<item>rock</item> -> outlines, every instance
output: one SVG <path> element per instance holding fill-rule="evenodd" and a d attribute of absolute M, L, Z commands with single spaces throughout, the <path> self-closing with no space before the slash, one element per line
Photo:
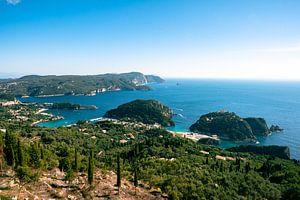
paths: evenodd
<path fill-rule="evenodd" d="M 266 122 L 265 119 L 261 118 L 247 117 L 249 118 L 244 118 L 245 121 L 247 121 L 251 128 L 254 135 L 259 136 L 265 136 L 269 134 L 269 132 L 270 132 Z"/>
<path fill-rule="evenodd" d="M 280 128 L 278 125 L 272 125 L 269 130 L 271 131 L 269 132 L 281 132 L 285 129 Z"/>

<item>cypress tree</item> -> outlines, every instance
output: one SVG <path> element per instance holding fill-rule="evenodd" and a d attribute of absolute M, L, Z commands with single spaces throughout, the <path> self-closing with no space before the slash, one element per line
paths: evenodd
<path fill-rule="evenodd" d="M 44 155 L 43 144 L 40 148 L 41 154 L 41 159 L 43 160 L 44 159 Z"/>
<path fill-rule="evenodd" d="M 2 173 L 3 164 L 4 152 L 3 146 L 4 148 L 3 138 L 1 133 L 0 138 L 0 169 Z"/>
<path fill-rule="evenodd" d="M 120 155 L 118 155 L 117 158 L 117 183 L 118 191 L 120 191 L 121 183 L 121 175 L 120 160 Z"/>
<path fill-rule="evenodd" d="M 135 151 L 134 162 L 134 186 L 137 187 L 138 185 L 138 178 L 137 174 L 138 168 L 139 152 L 139 148 L 138 143 L 135 145 L 135 149 L 134 153 Z"/>
<path fill-rule="evenodd" d="M 40 167 L 41 165 L 40 157 L 40 153 L 39 151 L 36 143 L 32 144 L 31 143 L 29 151 L 31 163 L 34 167 Z"/>
<path fill-rule="evenodd" d="M 251 168 L 250 167 L 250 163 L 248 161 L 245 167 L 245 172 L 248 173 L 249 172 Z"/>
<path fill-rule="evenodd" d="M 10 149 L 11 155 L 10 162 L 11 162 L 10 164 L 13 168 L 15 165 L 15 156 L 14 151 L 12 145 L 10 145 Z"/>
<path fill-rule="evenodd" d="M 93 182 L 93 155 L 91 150 L 90 152 L 88 166 L 88 183 L 91 185 Z"/>
<path fill-rule="evenodd" d="M 232 164 L 230 164 L 229 171 L 230 172 L 234 171 L 233 170 Z"/>
<path fill-rule="evenodd" d="M 134 172 L 134 186 L 137 187 L 138 186 L 138 182 L 137 171 L 137 167 L 135 167 Z"/>
<path fill-rule="evenodd" d="M 75 156 L 74 163 L 75 161 L 74 167 L 75 171 L 78 171 L 78 157 L 77 148 L 75 148 Z"/>
<path fill-rule="evenodd" d="M 74 172 L 73 171 L 71 162 L 70 161 L 68 162 L 66 168 L 67 166 L 65 180 L 68 180 L 69 181 L 74 179 Z"/>
<path fill-rule="evenodd" d="M 17 148 L 17 166 L 24 166 L 24 162 L 23 151 L 21 145 L 20 139 L 18 139 Z"/>
<path fill-rule="evenodd" d="M 4 152 L 6 161 L 9 166 L 14 166 L 15 162 L 15 154 L 14 149 L 16 149 L 16 136 L 8 131 L 7 129 L 7 133 L 5 135 L 5 139 Z"/>

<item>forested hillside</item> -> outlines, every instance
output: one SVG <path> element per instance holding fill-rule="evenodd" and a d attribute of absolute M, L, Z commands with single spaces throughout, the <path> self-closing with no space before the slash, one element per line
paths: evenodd
<path fill-rule="evenodd" d="M 0 93 L 2 94 L 18 96 L 37 96 L 60 95 L 93 95 L 99 92 L 113 91 L 118 90 L 147 90 L 152 89 L 144 84 L 151 83 L 160 83 L 164 81 L 164 80 L 157 76 L 149 75 L 144 75 L 138 72 L 130 72 L 132 73 L 114 74 L 90 75 L 72 75 L 56 76 L 52 75 L 46 76 L 39 76 L 35 75 L 25 76 L 18 79 L 8 79 L 0 81 Z"/>
<path fill-rule="evenodd" d="M 7 121 L 2 117 L 0 150 L 2 162 L 2 169 L 6 177 L 19 180 L 22 185 L 20 191 L 26 190 L 39 195 L 37 184 L 44 180 L 49 184 L 47 196 L 53 198 L 66 198 L 69 194 L 81 198 L 97 198 L 104 195 L 106 199 L 118 196 L 118 189 L 105 193 L 103 187 L 108 181 L 115 184 L 120 190 L 120 195 L 132 193 L 130 187 L 137 187 L 137 191 L 142 191 L 149 194 L 146 199 L 152 199 L 151 195 L 161 198 L 166 197 L 170 199 L 300 199 L 300 166 L 297 160 L 285 160 L 271 156 L 264 156 L 252 154 L 226 151 L 218 148 L 196 143 L 188 139 L 179 137 L 163 129 L 158 129 L 150 126 L 128 122 L 114 121 L 105 121 L 93 123 L 82 121 L 72 127 L 46 128 L 31 126 L 26 121 L 22 122 L 15 120 Z M 1 196 L 8 197 L 14 190 L 14 186 L 0 182 Z M 46 175 L 53 172 L 59 170 L 57 177 Z M 140 192 L 136 195 L 144 195 Z M 109 176 L 110 173 L 117 174 Z M 4 110 L 1 115 L 5 114 Z"/>

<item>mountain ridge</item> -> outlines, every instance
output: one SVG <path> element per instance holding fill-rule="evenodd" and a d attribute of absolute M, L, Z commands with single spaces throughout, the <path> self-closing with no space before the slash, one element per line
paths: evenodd
<path fill-rule="evenodd" d="M 145 84 L 156 83 L 161 83 L 165 81 L 158 76 L 152 75 L 145 75 L 139 72 L 128 72 L 130 73 L 110 74 L 86 75 L 47 75 L 43 76 L 39 75 L 27 75 L 20 78 L 14 79 L 2 79 L 0 82 L 0 93 L 7 94 L 11 94 L 17 96 L 46 96 L 69 95 L 94 95 L 97 93 L 109 91 L 128 90 L 151 90 L 151 88 Z"/>

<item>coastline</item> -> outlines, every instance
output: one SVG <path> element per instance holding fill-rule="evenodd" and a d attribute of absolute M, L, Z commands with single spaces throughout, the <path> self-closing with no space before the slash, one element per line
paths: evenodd
<path fill-rule="evenodd" d="M 174 109 L 176 113 L 181 114 L 186 118 L 175 116 L 173 118 L 177 126 L 168 128 L 168 130 L 183 132 L 188 132 L 188 127 L 203 114 L 213 111 L 224 109 L 233 111 L 243 117 L 250 116 L 263 116 L 269 124 L 277 124 L 285 129 L 282 134 L 272 134 L 267 137 L 257 137 L 259 144 L 255 145 L 282 145 L 291 147 L 291 158 L 299 158 L 300 154 L 299 148 L 300 140 L 297 136 L 299 130 L 298 121 L 300 113 L 297 109 L 291 116 L 292 108 L 297 108 L 298 102 L 288 100 L 295 98 L 295 92 L 299 90 L 300 85 L 280 84 L 276 84 L 273 88 L 274 84 L 266 84 L 263 82 L 242 82 L 240 85 L 238 81 L 193 80 L 171 79 L 167 79 L 165 83 L 159 84 L 149 84 L 154 89 L 150 92 L 134 91 L 121 91 L 100 93 L 93 97 L 71 96 L 47 98 L 37 98 L 21 99 L 25 102 L 67 102 L 67 101 L 89 105 L 95 105 L 100 108 L 96 111 L 79 111 L 81 115 L 73 115 L 68 111 L 61 111 L 62 116 L 66 118 L 55 123 L 42 124 L 45 126 L 54 127 L 76 123 L 80 119 L 92 119 L 97 118 L 103 115 L 105 111 L 116 107 L 121 104 L 136 99 L 148 99 L 153 98 L 161 101 L 170 107 Z M 227 148 L 244 144 L 244 142 L 234 142 L 221 139 L 219 148 Z M 277 101 L 283 97 L 287 101 Z M 273 91 L 277 92 L 272 97 Z M 175 85 L 178 81 L 181 85 Z M 61 115 L 53 111 L 53 114 Z M 246 92 L 240 93 L 241 89 Z M 254 101 L 254 97 L 259 99 Z M 255 96 L 259 93 L 259 97 Z M 281 112 L 285 110 L 288 112 Z"/>

